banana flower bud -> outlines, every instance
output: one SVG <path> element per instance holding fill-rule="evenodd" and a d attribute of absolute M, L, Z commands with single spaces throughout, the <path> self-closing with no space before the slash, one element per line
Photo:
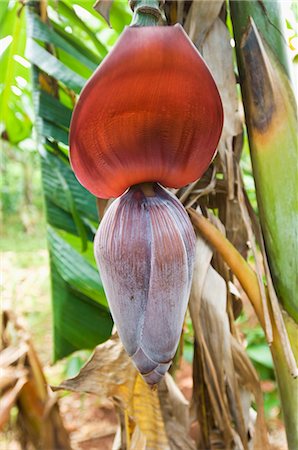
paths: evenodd
<path fill-rule="evenodd" d="M 176 197 L 157 184 L 148 187 L 134 186 L 112 203 L 101 222 L 94 242 L 95 256 L 114 321 L 123 344 L 134 363 L 148 384 L 155 384 L 161 379 L 169 367 L 178 345 L 187 306 L 192 277 L 195 249 L 195 235 L 190 220 L 183 207 Z"/>
<path fill-rule="evenodd" d="M 96 196 L 102 198 L 118 197 L 109 208 L 101 222 L 94 243 L 95 255 L 112 314 L 123 345 L 148 384 L 152 385 L 158 382 L 169 368 L 180 338 L 191 284 L 195 249 L 195 235 L 189 218 L 180 202 L 162 186 L 179 188 L 199 178 L 207 168 L 214 156 L 223 125 L 223 109 L 215 82 L 200 55 L 180 25 L 164 27 L 130 27 L 125 29 L 114 48 L 101 64 L 84 88 L 73 114 L 70 132 L 70 158 L 73 169 L 80 183 Z"/>

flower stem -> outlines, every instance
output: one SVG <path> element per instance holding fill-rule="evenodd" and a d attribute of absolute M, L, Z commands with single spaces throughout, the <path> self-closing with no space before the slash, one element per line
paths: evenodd
<path fill-rule="evenodd" d="M 134 13 L 132 21 L 130 26 L 156 26 L 161 25 L 165 20 L 164 12 L 162 8 L 164 1 L 162 0 L 130 0 L 130 6 Z"/>

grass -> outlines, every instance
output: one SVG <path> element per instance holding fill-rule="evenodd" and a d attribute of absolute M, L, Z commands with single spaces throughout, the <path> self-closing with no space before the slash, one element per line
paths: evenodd
<path fill-rule="evenodd" d="M 34 256 L 34 251 L 47 248 L 46 237 L 46 226 L 44 216 L 42 212 L 37 213 L 33 212 L 32 216 L 36 222 L 35 224 L 31 225 L 29 230 L 26 229 L 19 215 L 15 214 L 11 215 L 3 220 L 2 225 L 3 229 L 0 244 L 0 251 L 3 252 L 12 251 L 20 253 L 20 259 L 22 253 L 30 253 L 31 262 L 34 264 L 35 259 Z"/>

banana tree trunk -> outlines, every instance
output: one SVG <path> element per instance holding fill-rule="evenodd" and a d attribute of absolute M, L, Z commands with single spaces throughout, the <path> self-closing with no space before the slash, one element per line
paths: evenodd
<path fill-rule="evenodd" d="M 296 132 L 297 115 L 293 90 L 291 85 L 287 54 L 286 42 L 282 30 L 282 17 L 278 1 L 274 2 L 266 0 L 260 1 L 230 1 L 232 19 L 236 43 L 237 58 L 251 154 L 261 225 L 265 242 L 266 252 L 275 289 L 282 308 L 286 326 L 296 359 L 298 358 L 298 323 L 297 282 L 296 272 L 298 251 L 297 246 L 297 220 L 298 208 L 297 195 L 298 189 L 297 160 L 298 154 Z M 298 425 L 297 421 L 298 401 L 298 381 L 292 378 L 282 354 L 282 349 L 272 344 L 272 350 L 280 392 L 288 441 L 290 449 L 298 448 Z"/>

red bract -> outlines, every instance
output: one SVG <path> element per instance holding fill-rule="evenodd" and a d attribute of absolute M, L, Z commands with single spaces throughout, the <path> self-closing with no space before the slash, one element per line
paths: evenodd
<path fill-rule="evenodd" d="M 180 25 L 164 27 L 126 28 L 115 47 L 90 79 L 83 90 L 73 115 L 70 134 L 70 151 L 71 163 L 78 180 L 95 195 L 103 198 L 118 197 L 131 185 L 148 181 L 156 181 L 167 187 L 181 187 L 199 178 L 207 168 L 213 158 L 222 129 L 223 115 L 221 100 L 213 79 L 206 65 Z"/>

